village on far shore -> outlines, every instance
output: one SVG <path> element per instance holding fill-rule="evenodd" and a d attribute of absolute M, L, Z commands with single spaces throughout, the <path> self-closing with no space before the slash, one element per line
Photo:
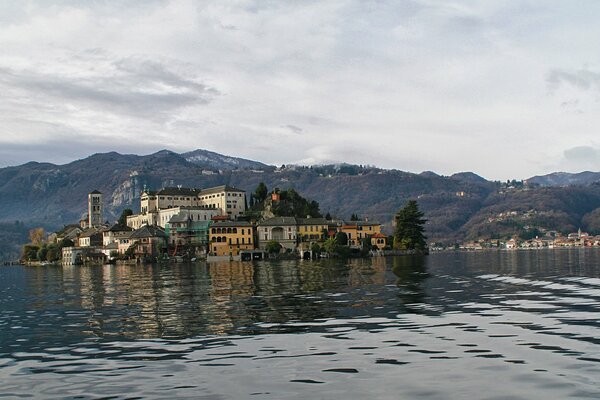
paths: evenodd
<path fill-rule="evenodd" d="M 600 235 L 592 235 L 579 229 L 578 231 L 564 235 L 556 231 L 547 231 L 541 236 L 537 236 L 530 239 L 522 239 L 515 237 L 508 240 L 492 239 L 483 239 L 471 241 L 452 247 L 461 250 L 481 250 L 498 248 L 511 250 L 516 249 L 546 249 L 577 247 L 600 247 Z M 435 245 L 430 247 L 431 251 L 440 250 L 445 250 L 449 247 Z"/>
<path fill-rule="evenodd" d="M 121 217 L 121 223 L 109 224 L 104 220 L 104 205 L 103 194 L 97 190 L 89 192 L 87 202 L 87 215 L 76 224 L 66 225 L 61 231 L 49 234 L 46 243 L 60 245 L 63 265 L 74 265 L 86 263 L 105 263 L 120 260 L 131 262 L 179 261 L 203 259 L 212 260 L 253 260 L 271 257 L 284 257 L 308 259 L 331 256 L 337 252 L 366 255 L 391 251 L 390 238 L 382 232 L 382 224 L 367 219 L 347 221 L 321 217 L 315 201 L 318 217 L 307 215 L 303 218 L 284 216 L 275 216 L 270 210 L 286 203 L 286 192 L 279 193 L 278 189 L 266 195 L 270 208 L 259 213 L 248 212 L 246 191 L 227 185 L 203 189 L 176 187 L 168 187 L 155 191 L 144 188 L 141 193 L 139 213 Z M 252 196 L 251 201 L 256 203 L 256 199 Z"/>

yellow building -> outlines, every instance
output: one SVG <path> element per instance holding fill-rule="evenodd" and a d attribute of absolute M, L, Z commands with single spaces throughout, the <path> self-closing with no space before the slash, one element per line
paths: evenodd
<path fill-rule="evenodd" d="M 241 250 L 254 250 L 254 234 L 252 225 L 245 221 L 220 221 L 212 224 L 209 231 L 209 252 L 211 256 L 238 256 Z"/>
<path fill-rule="evenodd" d="M 379 233 L 375 233 L 375 234 L 371 236 L 371 245 L 372 247 L 376 247 L 380 250 L 384 249 L 387 245 L 387 237 L 385 234 Z"/>
<path fill-rule="evenodd" d="M 328 229 L 328 221 L 323 218 L 297 218 L 297 234 L 300 239 L 304 242 L 317 241 L 324 240 L 326 237 Z"/>
<path fill-rule="evenodd" d="M 348 239 L 348 245 L 351 247 L 361 247 L 362 243 L 362 239 L 369 238 L 374 235 L 381 232 L 381 225 L 377 223 L 365 221 L 353 221 L 349 222 L 345 222 L 339 230 L 347 235 Z"/>

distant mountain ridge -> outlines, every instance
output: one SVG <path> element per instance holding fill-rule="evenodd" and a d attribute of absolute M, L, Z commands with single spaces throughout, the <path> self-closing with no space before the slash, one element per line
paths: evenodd
<path fill-rule="evenodd" d="M 236 157 L 225 156 L 221 154 L 206 150 L 198 149 L 193 151 L 181 154 L 181 156 L 189 162 L 199 166 L 220 169 L 263 169 L 271 167 L 266 164 L 259 162 Z"/>
<path fill-rule="evenodd" d="M 513 186 L 487 180 L 471 172 L 462 172 L 446 177 L 432 172 L 414 173 L 348 164 L 304 166 L 292 165 L 277 167 L 259 162 L 203 150 L 197 150 L 181 154 L 165 150 L 148 155 L 121 154 L 116 152 L 100 153 L 63 165 L 33 162 L 0 169 L 0 223 L 24 222 L 29 226 L 40 225 L 57 230 L 65 224 L 76 222 L 86 211 L 87 194 L 96 188 L 104 194 L 106 219 L 113 222 L 124 208 L 139 209 L 139 194 L 144 187 L 152 189 L 178 185 L 203 188 L 227 184 L 252 192 L 260 182 L 265 182 L 269 188 L 293 188 L 304 197 L 320 202 L 321 212 L 348 219 L 352 213 L 385 223 L 388 232 L 392 230 L 393 214 L 410 199 L 416 199 L 428 220 L 426 227 L 429 240 L 448 243 L 481 237 L 507 237 L 527 234 L 534 229 L 568 231 L 580 228 L 600 233 L 600 185 L 594 185 L 593 173 L 586 172 L 577 177 L 560 174 L 545 177 L 545 184 Z M 534 177 L 527 182 L 542 182 L 542 177 Z M 577 182 L 565 187 L 566 182 Z"/>
<path fill-rule="evenodd" d="M 527 179 L 528 183 L 536 184 L 542 186 L 565 186 L 584 185 L 588 185 L 600 182 L 600 172 L 583 171 L 585 172 L 576 173 L 558 172 L 540 176 L 537 176 Z"/>

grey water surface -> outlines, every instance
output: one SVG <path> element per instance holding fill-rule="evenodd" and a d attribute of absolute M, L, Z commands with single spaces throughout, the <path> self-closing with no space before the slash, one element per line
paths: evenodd
<path fill-rule="evenodd" d="M 280 399 L 528 399 L 600 398 L 600 249 L 435 253 L 425 257 L 397 257 L 349 260 L 208 263 L 128 266 L 27 267 L 23 266 L 0 267 L 0 397 L 17 398 Z"/>

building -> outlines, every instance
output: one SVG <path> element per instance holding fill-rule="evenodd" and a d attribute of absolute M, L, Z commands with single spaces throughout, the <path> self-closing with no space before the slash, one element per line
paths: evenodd
<path fill-rule="evenodd" d="M 166 250 L 167 242 L 167 236 L 165 232 L 162 228 L 154 226 L 147 225 L 132 232 L 129 236 L 130 246 L 134 246 L 134 253 L 137 257 L 150 256 L 155 257 L 162 253 Z"/>
<path fill-rule="evenodd" d="M 78 237 L 83 231 L 80 225 L 76 225 L 70 224 L 72 225 L 67 225 L 63 227 L 63 229 L 56 233 L 55 240 L 56 243 L 59 243 L 65 240 L 70 240 L 74 243 L 77 243 Z"/>
<path fill-rule="evenodd" d="M 223 215 L 222 211 L 219 209 L 209 209 L 199 206 L 182 206 L 178 207 L 159 210 L 157 216 L 157 221 L 156 225 L 166 228 L 167 223 L 175 216 L 178 215 L 183 218 L 187 218 L 191 221 L 205 221 L 203 222 L 211 221 L 213 217 Z"/>
<path fill-rule="evenodd" d="M 254 234 L 254 230 L 251 224 L 245 221 L 219 221 L 212 224 L 209 231 L 209 252 L 211 256 L 226 256 L 235 257 L 239 255 L 241 251 L 247 250 L 250 251 L 255 248 Z"/>
<path fill-rule="evenodd" d="M 362 246 L 362 239 L 366 239 L 377 233 L 381 233 L 381 224 L 373 222 L 363 221 L 349 221 L 351 222 L 346 222 L 341 226 L 339 230 L 347 235 L 348 239 L 348 245 L 351 247 L 358 248 Z"/>
<path fill-rule="evenodd" d="M 329 221 L 323 218 L 296 218 L 297 224 L 297 234 L 301 241 L 304 242 L 318 241 L 326 239 L 327 235 Z"/>
<path fill-rule="evenodd" d="M 209 229 L 212 221 L 202 221 L 194 220 L 189 216 L 181 213 L 171 217 L 165 228 L 165 232 L 168 236 L 169 244 L 174 245 L 186 245 L 203 246 L 208 244 L 209 240 Z"/>
<path fill-rule="evenodd" d="M 294 250 L 298 242 L 298 224 L 296 218 L 292 217 L 275 217 L 266 220 L 257 225 L 257 231 L 258 241 L 260 249 L 265 249 L 267 243 L 272 240 L 279 242 L 284 249 Z"/>
<path fill-rule="evenodd" d="M 89 228 L 82 232 L 79 236 L 77 245 L 80 247 L 99 247 L 103 245 L 103 232 L 96 228 Z"/>
<path fill-rule="evenodd" d="M 64 247 L 62 250 L 62 261 L 63 265 L 78 265 L 83 264 L 88 262 L 99 263 L 103 263 L 105 260 L 105 256 L 102 252 L 98 251 L 93 247 Z"/>
<path fill-rule="evenodd" d="M 102 193 L 95 189 L 94 191 L 88 194 L 88 220 L 87 227 L 92 228 L 98 227 L 102 225 L 103 221 L 103 206 Z"/>
<path fill-rule="evenodd" d="M 145 225 L 158 225 L 166 229 L 166 225 L 174 215 L 182 213 L 188 216 L 195 221 L 210 221 L 214 216 L 225 215 L 230 219 L 236 219 L 246 212 L 246 199 L 244 191 L 230 186 L 225 185 L 202 190 L 178 187 L 170 187 L 155 191 L 143 190 L 140 196 L 140 213 L 127 217 L 127 225 L 134 229 L 138 229 Z"/>
<path fill-rule="evenodd" d="M 120 238 L 128 238 L 131 233 L 133 229 L 127 226 L 122 226 L 118 224 L 114 224 L 112 227 L 102 232 L 103 238 L 102 245 L 106 247 L 113 243 L 117 243 Z"/>
<path fill-rule="evenodd" d="M 63 247 L 62 250 L 62 261 L 63 265 L 79 265 L 83 263 L 84 253 L 89 249 L 78 247 Z"/>
<path fill-rule="evenodd" d="M 387 236 L 384 234 L 380 233 L 376 233 L 371 236 L 371 246 L 372 248 L 377 247 L 377 249 L 382 250 L 387 246 Z"/>
<path fill-rule="evenodd" d="M 225 185 L 203 190 L 199 194 L 200 205 L 206 208 L 219 209 L 223 211 L 223 214 L 227 214 L 230 219 L 235 219 L 245 213 L 246 209 L 246 198 L 245 191 L 226 185 Z"/>

